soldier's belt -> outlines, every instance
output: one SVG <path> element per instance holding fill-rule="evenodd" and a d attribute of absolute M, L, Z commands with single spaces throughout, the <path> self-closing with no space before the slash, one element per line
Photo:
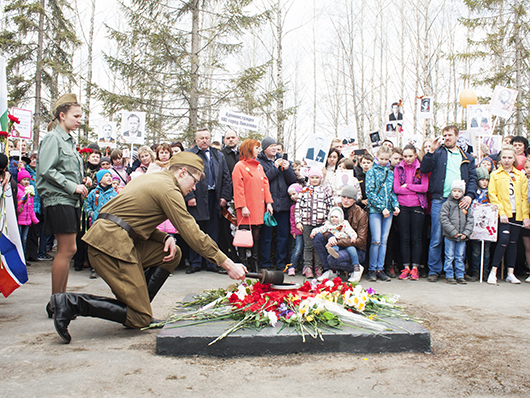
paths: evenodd
<path fill-rule="evenodd" d="M 98 219 L 106 219 L 113 222 L 125 230 L 131 238 L 135 244 L 139 239 L 139 237 L 134 230 L 129 224 L 119 217 L 112 214 L 106 213 L 101 213 L 98 215 Z"/>

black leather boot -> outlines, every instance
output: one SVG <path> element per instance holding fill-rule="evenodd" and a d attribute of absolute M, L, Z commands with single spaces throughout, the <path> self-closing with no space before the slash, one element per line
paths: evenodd
<path fill-rule="evenodd" d="M 77 315 L 84 316 L 89 316 L 104 319 L 124 324 L 127 317 L 127 308 L 125 304 L 115 299 L 104 297 L 85 294 L 65 293 L 57 293 L 51 296 L 51 305 L 54 311 L 54 324 L 57 332 L 66 343 L 71 342 L 71 337 L 68 331 L 68 325 Z"/>
<path fill-rule="evenodd" d="M 163 268 L 159 267 L 151 267 L 152 271 L 148 273 L 145 271 L 146 277 L 149 275 L 149 279 L 146 279 L 147 283 L 147 287 L 149 296 L 150 303 L 152 301 L 158 292 L 169 276 L 170 272 Z"/>

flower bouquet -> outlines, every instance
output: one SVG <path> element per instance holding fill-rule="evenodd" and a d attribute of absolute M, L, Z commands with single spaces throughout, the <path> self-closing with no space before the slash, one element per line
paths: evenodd
<path fill-rule="evenodd" d="M 383 317 L 397 317 L 409 320 L 420 321 L 402 312 L 402 308 L 396 305 L 398 297 L 394 295 L 379 295 L 371 287 L 365 290 L 357 283 L 343 282 L 339 277 L 332 280 L 306 282 L 296 290 L 276 290 L 270 285 L 248 280 L 227 289 L 209 290 L 195 297 L 193 301 L 179 304 L 177 312 L 169 315 L 165 321 L 151 324 L 148 328 L 161 327 L 165 325 L 169 328 L 183 327 L 224 320 L 234 321 L 224 332 L 209 344 L 210 345 L 241 329 L 248 328 L 261 329 L 265 327 L 278 327 L 278 333 L 285 329 L 297 332 L 305 343 L 306 335 L 323 340 L 323 330 L 338 330 L 344 325 L 373 333 L 380 333 L 389 329 L 390 324 Z M 198 309 L 184 311 L 194 307 Z"/>

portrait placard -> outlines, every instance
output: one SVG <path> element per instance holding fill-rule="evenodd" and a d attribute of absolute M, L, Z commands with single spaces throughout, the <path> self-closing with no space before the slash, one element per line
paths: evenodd
<path fill-rule="evenodd" d="M 509 89 L 498 85 L 495 89 L 492 99 L 490 110 L 491 110 L 491 114 L 499 116 L 505 119 L 507 119 L 511 117 L 518 94 L 518 90 Z"/>
<path fill-rule="evenodd" d="M 322 168 L 325 164 L 327 156 L 331 143 L 332 138 L 328 137 L 314 134 L 309 136 L 304 147 L 304 150 L 300 153 L 304 154 L 303 160 L 311 167 L 318 167 Z"/>
<path fill-rule="evenodd" d="M 479 204 L 474 202 L 471 207 L 473 214 L 474 223 L 473 224 L 473 231 L 470 239 L 475 240 L 493 241 L 493 242 L 497 241 L 498 217 L 498 206 L 491 204 Z"/>
<path fill-rule="evenodd" d="M 14 125 L 16 131 L 13 136 L 24 139 L 32 139 L 32 125 L 33 120 L 32 116 L 33 112 L 29 110 L 13 107 L 12 112 L 13 116 L 19 118 L 20 123 Z"/>
<path fill-rule="evenodd" d="M 98 145 L 102 148 L 110 147 L 111 148 L 116 148 L 117 133 L 117 129 L 116 122 L 104 121 L 99 122 L 98 137 Z"/>
<path fill-rule="evenodd" d="M 431 97 L 422 97 L 424 98 L 419 98 L 418 104 L 417 115 L 418 119 L 432 119 L 433 117 L 433 102 Z"/>
<path fill-rule="evenodd" d="M 145 124 L 146 112 L 136 112 L 122 111 L 121 130 L 121 134 L 120 141 L 124 142 L 128 144 L 138 144 L 143 145 L 145 141 Z"/>

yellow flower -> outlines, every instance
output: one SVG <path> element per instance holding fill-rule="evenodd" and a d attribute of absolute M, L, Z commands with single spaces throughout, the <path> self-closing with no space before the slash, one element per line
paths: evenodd
<path fill-rule="evenodd" d="M 319 309 L 315 309 L 314 312 L 315 315 L 319 315 L 320 314 L 320 310 Z"/>
<path fill-rule="evenodd" d="M 309 315 L 306 319 L 310 322 L 314 320 L 314 316 L 313 315 Z"/>

